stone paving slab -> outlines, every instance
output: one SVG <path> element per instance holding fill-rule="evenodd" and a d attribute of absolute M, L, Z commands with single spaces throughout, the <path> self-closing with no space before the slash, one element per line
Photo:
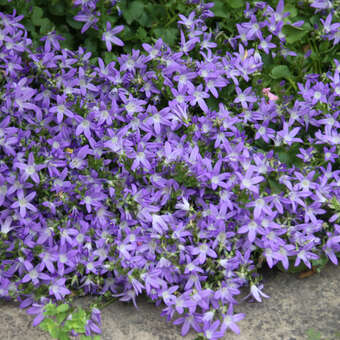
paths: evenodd
<path fill-rule="evenodd" d="M 300 279 L 295 275 L 275 272 L 267 274 L 264 291 L 270 298 L 261 303 L 243 303 L 238 306 L 237 311 L 246 313 L 246 318 L 239 323 L 241 330 L 241 336 L 228 332 L 223 340 L 307 340 L 306 332 L 310 327 L 322 332 L 322 340 L 340 340 L 338 333 L 340 332 L 340 267 L 329 265 L 319 274 L 315 274 L 308 278 Z M 144 300 L 138 300 L 139 310 L 135 309 L 131 304 L 117 302 L 110 305 L 104 309 L 102 314 L 103 322 L 103 329 L 102 340 L 195 340 L 195 334 L 189 334 L 183 339 L 180 335 L 180 328 L 169 323 L 159 315 L 160 309 L 155 307 Z M 33 318 L 18 308 L 16 304 L 0 300 L 0 340 L 51 340 L 49 336 L 37 328 L 30 326 Z M 89 298 L 84 298 L 78 301 L 81 305 L 90 302 Z"/>

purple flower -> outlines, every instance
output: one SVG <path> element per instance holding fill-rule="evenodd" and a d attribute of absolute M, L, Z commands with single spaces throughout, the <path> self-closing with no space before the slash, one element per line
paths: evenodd
<path fill-rule="evenodd" d="M 284 122 L 283 129 L 277 133 L 283 140 L 286 144 L 290 145 L 295 142 L 300 142 L 300 143 L 304 142 L 299 138 L 295 138 L 295 137 L 298 133 L 300 129 L 300 127 L 296 127 L 289 131 L 289 127 L 290 127 L 288 123 Z"/>
<path fill-rule="evenodd" d="M 174 81 L 177 81 L 178 83 L 178 90 L 180 94 L 184 94 L 186 89 L 191 90 L 189 91 L 194 92 L 195 90 L 195 88 L 192 82 L 190 81 L 197 77 L 197 74 L 194 72 L 187 72 L 185 73 L 181 73 L 180 75 L 176 75 L 173 77 Z"/>
<path fill-rule="evenodd" d="M 43 270 L 46 268 L 51 274 L 54 274 L 56 270 L 55 271 L 54 262 L 58 261 L 57 260 L 57 257 L 55 253 L 51 251 L 45 251 L 39 254 L 39 258 L 41 259 L 40 265 L 40 269 Z"/>
<path fill-rule="evenodd" d="M 261 296 L 265 298 L 269 298 L 270 297 L 261 291 L 263 285 L 257 286 L 255 284 L 251 284 L 251 294 L 258 302 L 262 302 L 262 300 Z"/>
<path fill-rule="evenodd" d="M 306 266 L 310 269 L 311 269 L 311 265 L 310 260 L 316 260 L 320 257 L 318 255 L 310 251 L 308 251 L 314 247 L 314 246 L 313 242 L 310 242 L 301 249 L 298 251 L 295 263 L 294 262 L 294 266 L 299 266 L 299 265 L 301 261 L 302 260 Z"/>
<path fill-rule="evenodd" d="M 256 168 L 252 166 L 250 166 L 247 170 L 245 175 L 242 174 L 238 172 L 237 174 L 241 182 L 240 188 L 249 190 L 257 194 L 258 194 L 259 190 L 257 184 L 263 181 L 265 177 L 259 176 L 253 176 L 254 172 L 255 172 Z"/>
<path fill-rule="evenodd" d="M 17 193 L 17 201 L 12 204 L 11 207 L 12 208 L 19 208 L 20 214 L 20 215 L 23 219 L 26 215 L 26 209 L 28 209 L 34 212 L 37 212 L 37 208 L 33 205 L 30 203 L 34 198 L 36 196 L 36 192 L 32 192 L 25 197 L 24 194 L 25 193 L 21 190 L 20 189 Z"/>
<path fill-rule="evenodd" d="M 52 282 L 51 283 L 49 287 L 49 293 L 54 296 L 57 300 L 61 300 L 65 298 L 65 296 L 71 293 L 70 290 L 65 287 L 66 278 L 60 278 L 58 279 L 56 279 Z"/>
<path fill-rule="evenodd" d="M 248 238 L 250 242 L 254 242 L 254 241 L 256 237 L 256 233 L 257 233 L 262 229 L 258 223 L 256 221 L 252 220 L 248 223 L 242 226 L 238 229 L 238 233 L 248 233 Z"/>
<path fill-rule="evenodd" d="M 336 254 L 340 247 L 340 235 L 336 236 L 332 236 L 328 239 L 326 243 L 323 247 L 323 250 L 330 260 L 336 265 L 338 265 L 338 260 Z"/>
<path fill-rule="evenodd" d="M 330 0 L 313 0 L 313 2 L 309 5 L 312 7 L 317 9 L 317 11 L 327 9 L 332 9 L 333 7 L 332 1 Z"/>
<path fill-rule="evenodd" d="M 31 152 L 28 157 L 28 164 L 27 164 L 20 162 L 14 162 L 14 166 L 22 170 L 22 180 L 25 181 L 29 178 L 33 178 L 32 179 L 35 183 L 39 184 L 40 180 L 39 178 L 38 171 L 45 167 L 44 165 L 36 165 L 34 162 L 34 156 L 32 152 Z"/>
<path fill-rule="evenodd" d="M 65 104 L 66 104 L 66 98 L 61 96 L 57 95 L 57 106 L 54 106 L 50 109 L 50 113 L 57 113 L 57 123 L 60 124 L 63 120 L 64 115 L 65 115 L 70 118 L 74 118 L 74 114 L 69 110 Z"/>
<path fill-rule="evenodd" d="M 170 126 L 171 122 L 169 121 L 170 115 L 170 110 L 168 107 L 159 111 L 158 112 L 156 108 L 152 108 L 150 111 L 152 110 L 153 115 L 150 117 L 146 119 L 145 124 L 148 126 L 153 126 L 154 129 L 156 134 L 159 135 L 161 132 L 161 125 L 166 126 Z"/>
<path fill-rule="evenodd" d="M 245 315 L 246 314 L 241 313 L 235 314 L 230 313 L 226 314 L 223 314 L 222 316 L 223 318 L 221 326 L 221 330 L 224 334 L 229 327 L 234 333 L 239 334 L 240 334 L 240 330 L 236 323 L 244 319 Z"/>
<path fill-rule="evenodd" d="M 194 302 L 190 297 L 188 293 L 185 293 L 181 295 L 176 297 L 175 303 L 174 305 L 177 312 L 177 313 L 182 314 L 184 313 L 184 309 L 187 308 L 193 307 L 195 303 Z"/>
<path fill-rule="evenodd" d="M 180 51 L 181 51 L 186 54 L 191 51 L 191 50 L 195 48 L 196 44 L 200 42 L 200 39 L 197 37 L 190 38 L 190 39 L 186 41 L 185 36 L 183 31 L 181 31 L 181 41 L 180 45 L 181 47 Z"/>
<path fill-rule="evenodd" d="M 136 169 L 142 164 L 144 168 L 145 169 L 149 171 L 152 169 L 151 166 L 151 165 L 147 157 L 149 156 L 149 157 L 153 155 L 152 153 L 143 148 L 139 145 L 138 144 L 136 152 L 133 152 L 133 157 L 131 153 L 131 155 L 134 159 L 131 169 L 132 170 L 134 171 Z"/>
<path fill-rule="evenodd" d="M 46 305 L 41 303 L 33 303 L 31 307 L 27 309 L 27 313 L 31 315 L 36 315 L 36 316 L 33 321 L 33 325 L 34 327 L 38 325 L 45 319 L 44 310 Z"/>
<path fill-rule="evenodd" d="M 155 44 L 156 45 L 152 46 L 146 43 L 142 44 L 142 46 L 149 54 L 145 60 L 145 61 L 149 61 L 159 56 L 161 50 L 163 45 L 164 44 L 162 39 L 158 39 Z"/>
<path fill-rule="evenodd" d="M 242 107 L 242 108 L 246 109 L 248 108 L 248 104 L 246 103 L 252 103 L 257 101 L 256 97 L 252 94 L 252 89 L 253 88 L 249 87 L 242 92 L 242 90 L 238 87 L 236 87 L 236 91 L 238 95 L 234 101 L 234 103 L 241 103 Z"/>
<path fill-rule="evenodd" d="M 86 145 L 84 146 L 78 150 L 77 155 L 72 155 L 70 163 L 70 168 L 73 169 L 80 169 L 85 167 L 86 163 L 87 163 L 85 159 L 88 156 L 86 155 L 92 154 L 92 151 L 90 150 L 88 145 Z"/>
<path fill-rule="evenodd" d="M 220 338 L 224 335 L 223 331 L 220 330 L 220 331 L 217 330 L 219 327 L 221 323 L 220 320 L 216 320 L 216 321 L 209 325 L 209 327 L 204 327 L 204 328 L 203 332 L 206 338 L 210 340 L 215 340 Z"/>
<path fill-rule="evenodd" d="M 203 264 L 206 260 L 207 256 L 214 258 L 217 258 L 217 255 L 215 251 L 209 247 L 209 245 L 205 243 L 204 243 L 200 245 L 192 248 L 191 253 L 194 255 L 198 255 L 197 260 L 197 261 L 199 264 Z"/>
<path fill-rule="evenodd" d="M 105 41 L 106 46 L 108 51 L 111 51 L 112 49 L 112 44 L 114 44 L 120 46 L 124 46 L 124 45 L 123 41 L 116 37 L 115 35 L 121 32 L 124 28 L 124 26 L 122 25 L 117 26 L 111 29 L 111 25 L 110 22 L 107 22 L 106 25 L 106 32 L 104 32 L 102 36 L 102 40 Z"/>
<path fill-rule="evenodd" d="M 211 97 L 204 91 L 203 90 L 203 86 L 201 83 L 197 88 L 192 91 L 193 90 L 190 90 L 188 98 L 190 100 L 190 104 L 193 106 L 197 104 L 199 105 L 202 110 L 206 113 L 210 110 L 204 100 L 205 99 Z"/>
<path fill-rule="evenodd" d="M 270 42 L 272 37 L 272 35 L 267 36 L 269 37 L 263 38 L 261 33 L 261 39 L 260 37 L 261 43 L 260 41 L 259 48 L 261 49 L 267 54 L 269 54 L 269 49 L 272 49 L 276 47 L 276 45 Z"/>
<path fill-rule="evenodd" d="M 21 281 L 24 283 L 31 281 L 35 286 L 39 284 L 39 279 L 41 280 L 50 281 L 50 276 L 40 271 L 41 270 L 39 266 L 33 267 L 33 266 L 29 261 L 25 261 L 24 264 L 26 269 L 28 273 L 23 277 Z"/>
<path fill-rule="evenodd" d="M 5 220 L 4 221 L 0 220 L 0 226 L 1 224 L 0 232 L 6 235 L 7 234 L 12 230 L 15 228 L 12 224 L 13 221 L 11 216 L 7 216 Z"/>
<path fill-rule="evenodd" d="M 220 170 L 222 165 L 222 161 L 221 159 L 217 161 L 211 173 L 209 173 L 209 178 L 211 182 L 212 188 L 214 190 L 216 190 L 218 186 L 222 187 L 223 188 L 228 189 L 231 187 L 226 183 L 222 181 L 230 177 L 230 174 L 228 173 L 220 173 Z"/>
<path fill-rule="evenodd" d="M 0 174 L 0 206 L 2 206 L 4 204 L 6 196 L 12 193 L 14 191 L 10 192 L 9 189 L 13 188 L 11 187 L 8 188 L 7 182 L 4 177 Z"/>
<path fill-rule="evenodd" d="M 184 25 L 186 28 L 190 30 L 196 23 L 197 25 L 197 20 L 198 19 L 194 20 L 196 14 L 195 11 L 193 11 L 188 15 L 190 16 L 186 17 L 185 16 L 181 14 L 177 15 L 179 16 L 181 20 L 178 20 L 177 23 L 180 24 Z"/>
<path fill-rule="evenodd" d="M 196 332 L 200 332 L 202 331 L 200 326 L 199 319 L 199 314 L 195 313 L 188 313 L 174 321 L 173 323 L 176 325 L 182 324 L 181 333 L 182 336 L 184 336 L 189 332 L 190 328 L 193 328 Z"/>
<path fill-rule="evenodd" d="M 95 13 L 87 9 L 87 10 L 82 11 L 75 16 L 74 19 L 75 20 L 81 22 L 85 22 L 85 25 L 82 27 L 81 32 L 82 33 L 86 32 L 91 26 L 95 26 L 99 19 L 98 16 L 100 16 L 100 12 L 98 11 Z"/>
<path fill-rule="evenodd" d="M 60 50 L 60 46 L 59 42 L 60 40 L 64 40 L 66 39 L 61 36 L 57 35 L 55 31 L 52 31 L 40 39 L 40 41 L 45 41 L 44 51 L 46 52 L 50 52 L 52 45 L 55 50 Z"/>

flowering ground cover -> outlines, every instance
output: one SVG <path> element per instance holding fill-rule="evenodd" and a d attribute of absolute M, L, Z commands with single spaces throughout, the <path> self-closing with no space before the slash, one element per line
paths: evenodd
<path fill-rule="evenodd" d="M 172 37 L 162 38 L 162 32 L 147 26 L 139 14 L 146 5 L 142 2 L 75 0 L 73 4 L 77 26 L 84 35 L 89 31 L 96 46 L 102 46 L 99 56 L 82 46 L 70 50 L 62 44 L 74 44 L 47 25 L 37 33 L 32 27 L 33 41 L 23 23 L 23 16 L 17 11 L 0 13 L 0 236 L 0 297 L 20 301 L 20 306 L 35 316 L 34 322 L 55 338 L 66 340 L 70 335 L 98 339 L 100 332 L 100 307 L 114 299 L 136 303 L 136 295 L 145 294 L 154 304 L 163 306 L 162 316 L 180 326 L 183 336 L 192 328 L 203 339 L 219 339 L 228 331 L 240 332 L 237 323 L 246 316 L 236 312 L 241 288 L 250 290 L 246 299 L 260 300 L 267 298 L 259 270 L 264 263 L 270 268 L 292 271 L 308 269 L 319 270 L 328 260 L 337 265 L 340 249 L 340 124 L 339 1 L 239 1 L 229 0 L 206 3 L 194 0 L 183 2 L 169 1 L 176 11 L 168 10 L 170 16 L 183 9 L 173 20 Z M 133 45 L 126 44 L 123 37 L 128 27 L 118 20 L 125 20 L 128 25 L 138 25 L 153 37 L 146 43 L 140 35 Z M 99 297 L 90 310 L 77 309 L 72 304 L 73 298 L 85 294 Z M 43 20 L 43 9 L 34 5 L 30 11 L 37 27 Z M 19 0 L 0 4 L 16 8 Z M 108 8 L 118 13 L 112 21 Z"/>

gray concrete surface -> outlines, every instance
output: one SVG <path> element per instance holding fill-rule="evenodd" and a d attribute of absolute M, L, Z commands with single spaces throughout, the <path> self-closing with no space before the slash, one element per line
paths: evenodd
<path fill-rule="evenodd" d="M 339 340 L 340 324 L 340 267 L 329 265 L 320 273 L 304 279 L 300 279 L 295 275 L 283 273 L 267 273 L 264 292 L 271 296 L 262 303 L 243 303 L 239 305 L 236 311 L 246 313 L 246 318 L 239 323 L 242 332 L 239 336 L 229 331 L 223 340 L 307 340 L 306 332 L 310 327 L 322 332 L 322 340 Z M 139 310 L 135 310 L 133 305 L 117 302 L 105 308 L 102 314 L 103 322 L 103 329 L 102 340 L 195 340 L 195 334 L 190 334 L 183 339 L 180 335 L 180 328 L 170 324 L 158 314 L 161 310 L 139 298 Z M 51 339 L 47 334 L 38 329 L 31 326 L 32 317 L 28 315 L 14 304 L 0 300 L 0 340 L 46 340 Z M 79 299 L 80 304 L 85 304 L 89 302 L 88 298 Z"/>

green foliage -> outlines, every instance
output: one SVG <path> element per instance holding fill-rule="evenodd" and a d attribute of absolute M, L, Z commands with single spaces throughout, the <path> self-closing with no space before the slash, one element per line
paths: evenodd
<path fill-rule="evenodd" d="M 146 24 L 144 17 L 147 16 L 144 11 L 144 5 L 143 1 L 139 0 L 134 0 L 136 1 L 130 2 L 132 3 L 126 2 L 123 3 L 121 9 L 122 7 L 123 16 L 129 26 L 133 21 L 135 21 L 139 22 L 142 26 Z"/>
<path fill-rule="evenodd" d="M 290 25 L 284 25 L 283 29 L 282 30 L 286 37 L 286 39 L 289 44 L 293 44 L 298 41 L 300 41 L 307 33 L 308 35 L 308 30 L 306 29 L 301 28 L 292 26 Z"/>
<path fill-rule="evenodd" d="M 299 154 L 299 150 L 298 146 L 289 146 L 291 147 L 285 146 L 275 147 L 276 153 L 281 163 L 284 163 L 289 165 L 290 166 L 295 165 L 296 167 L 300 167 L 303 165 L 303 161 L 299 158 L 297 156 L 298 152 Z"/>
<path fill-rule="evenodd" d="M 91 28 L 82 35 L 80 31 L 84 24 L 73 19 L 80 9 L 72 6 L 72 0 L 28 0 L 0 0 L 0 11 L 11 13 L 14 9 L 25 17 L 22 22 L 28 31 L 35 47 L 39 46 L 42 36 L 53 30 L 66 39 L 61 42 L 62 47 L 73 49 L 83 45 L 97 57 L 102 57 L 106 63 L 114 60 L 116 54 L 129 52 L 133 48 L 141 49 L 142 43 L 152 43 L 160 37 L 173 48 L 180 37 L 177 25 L 178 13 L 188 16 L 195 7 L 182 0 L 126 0 L 120 2 L 121 16 L 115 8 L 110 8 L 109 2 L 102 0 L 98 2 L 102 14 L 97 25 L 98 29 Z M 254 75 L 253 83 L 260 81 L 263 87 L 269 86 L 275 94 L 280 94 L 282 81 L 288 81 L 293 95 L 297 93 L 297 82 L 302 82 L 307 72 L 323 73 L 332 61 L 330 51 L 335 48 L 329 41 L 320 41 L 312 25 L 319 23 L 319 14 L 303 13 L 298 2 L 294 0 L 285 0 L 285 8 L 290 14 L 285 20 L 283 31 L 290 50 L 296 53 L 297 57 L 285 57 L 275 58 L 275 65 L 271 54 L 263 55 L 263 72 L 258 77 Z M 79 334 L 81 339 L 90 339 L 99 340 L 99 336 L 89 337 L 85 335 L 85 327 L 90 313 L 80 308 L 75 308 L 66 303 L 59 305 L 50 303 L 44 308 L 45 319 L 40 323 L 40 328 L 48 332 L 54 339 L 69 340 L 69 332 L 73 330 Z M 246 0 L 216 0 L 212 10 L 216 17 L 207 20 L 208 30 L 217 33 L 213 36 L 222 51 L 228 50 L 227 38 L 238 35 L 235 23 L 246 21 L 243 16 Z M 113 25 L 125 25 L 124 30 L 118 35 L 125 43 L 124 47 L 115 47 L 111 54 L 107 52 L 102 37 L 107 20 Z M 303 163 L 296 155 L 300 152 L 295 145 L 274 147 L 275 154 L 281 162 L 290 166 L 302 167 Z M 183 164 L 177 164 L 172 176 L 180 185 L 193 188 L 199 187 L 199 182 Z M 222 90 L 219 100 L 212 97 L 207 100 L 210 109 L 217 110 L 221 97 L 227 101 L 234 88 L 230 86 Z M 273 193 L 282 193 L 285 187 L 279 183 L 278 178 L 268 176 L 267 181 Z M 319 273 L 328 262 L 328 257 L 324 255 L 310 262 Z M 309 270 L 302 261 L 299 266 L 294 267 L 295 258 L 290 258 L 289 273 L 297 273 Z M 89 168 L 98 171 L 102 168 L 102 160 L 88 156 Z M 240 202 L 244 205 L 250 201 L 247 191 L 236 190 Z M 340 213 L 340 204 L 334 197 L 328 206 Z M 321 333 L 311 330 L 309 334 L 309 340 L 321 340 Z M 256 146 L 266 151 L 267 144 L 258 140 Z M 171 202 L 176 203 L 178 192 L 171 192 Z M 211 151 L 203 145 L 199 145 L 202 155 Z M 291 24 L 300 20 L 307 21 L 300 27 L 296 27 Z M 257 45 L 251 41 L 246 49 L 254 48 L 258 49 Z M 195 127 L 192 123 L 188 128 L 188 136 Z M 266 1 L 275 8 L 278 1 L 274 1 Z M 32 284 L 27 284 L 27 293 L 33 290 Z M 37 247 L 33 249 L 35 255 L 39 254 L 41 249 Z M 36 294 L 45 295 L 46 286 Z M 311 50 L 311 58 L 305 58 L 304 54 Z M 0 238 L 0 249 L 4 249 L 4 244 Z M 276 267 L 285 271 L 280 262 Z M 78 279 L 76 274 L 72 280 L 73 284 Z M 1 256 L 5 256 L 6 252 L 0 251 Z M 164 82 L 160 78 L 159 87 Z M 16 250 L 21 248 L 18 242 Z M 110 14 L 106 14 L 107 10 L 111 10 Z M 120 194 L 117 188 L 116 195 Z M 78 192 L 82 195 L 84 190 Z M 197 340 L 204 338 L 199 336 Z"/>
<path fill-rule="evenodd" d="M 287 271 L 286 271 L 281 262 L 279 262 L 276 266 L 280 271 L 285 272 L 289 272 L 287 273 L 294 274 L 301 273 L 309 270 L 309 268 L 302 262 L 297 266 L 295 267 L 294 265 L 296 257 L 291 257 L 289 260 L 289 267 Z"/>
<path fill-rule="evenodd" d="M 312 265 L 316 270 L 319 273 L 326 265 L 329 261 L 329 258 L 324 254 L 322 254 L 319 259 L 311 261 Z"/>
<path fill-rule="evenodd" d="M 245 4 L 245 1 L 243 0 L 227 0 L 227 4 L 232 8 L 234 9 L 238 9 L 242 8 Z"/>
<path fill-rule="evenodd" d="M 32 12 L 32 22 L 35 26 L 39 26 L 41 21 L 41 19 L 43 15 L 43 11 L 40 7 L 34 6 Z"/>
<path fill-rule="evenodd" d="M 197 187 L 198 185 L 198 181 L 195 176 L 189 174 L 188 171 L 187 167 L 183 164 L 177 164 L 176 166 L 175 173 L 172 177 L 181 185 L 184 185 L 188 187 Z"/>
<path fill-rule="evenodd" d="M 228 18 L 228 10 L 227 12 L 226 7 L 222 1 L 216 1 L 214 7 L 213 6 L 213 11 L 215 15 L 216 16 L 222 18 Z"/>
<path fill-rule="evenodd" d="M 84 310 L 80 307 L 76 308 L 70 306 L 69 304 L 65 303 L 58 305 L 51 302 L 44 306 L 44 311 L 45 319 L 38 325 L 42 330 L 46 331 L 50 334 L 52 338 L 60 340 L 71 340 L 70 333 L 71 329 L 79 335 L 79 339 L 88 340 L 100 340 L 100 336 L 85 336 L 85 327 L 90 315 L 89 311 Z"/>
<path fill-rule="evenodd" d="M 287 65 L 277 65 L 272 69 L 271 76 L 275 79 L 287 78 L 286 79 L 293 77 L 292 76 L 289 69 Z"/>

